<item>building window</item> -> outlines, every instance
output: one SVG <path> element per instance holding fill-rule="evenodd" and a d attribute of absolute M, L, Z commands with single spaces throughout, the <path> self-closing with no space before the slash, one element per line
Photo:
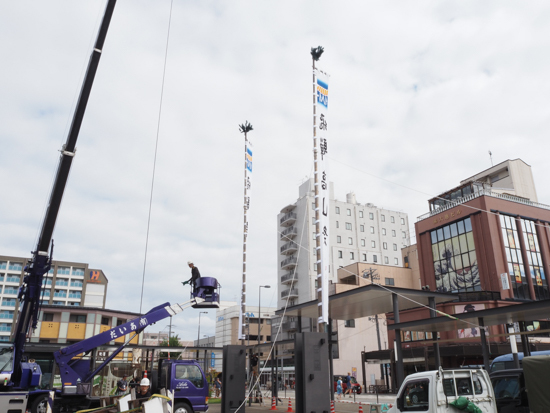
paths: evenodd
<path fill-rule="evenodd" d="M 9 267 L 8 265 L 8 270 L 15 271 L 21 271 L 23 267 L 21 262 L 10 262 Z"/>
<path fill-rule="evenodd" d="M 362 254 L 363 260 L 364 261 L 366 262 L 367 260 L 367 254 L 365 253 Z"/>
<path fill-rule="evenodd" d="M 347 209 L 347 216 L 351 216 L 351 210 L 349 209 Z"/>
<path fill-rule="evenodd" d="M 392 230 L 392 237 L 396 237 L 396 231 L 394 230 Z"/>
<path fill-rule="evenodd" d="M 341 250 L 339 250 L 338 253 L 338 258 L 343 258 L 343 254 Z"/>
<path fill-rule="evenodd" d="M 386 229 L 384 228 L 382 228 L 382 235 L 384 235 L 385 237 L 386 233 Z"/>
<path fill-rule="evenodd" d="M 314 231 L 312 234 L 312 239 L 315 240 L 316 238 L 316 234 Z"/>
<path fill-rule="evenodd" d="M 7 261 L 0 261 L 0 270 L 6 270 L 7 268 Z"/>
<path fill-rule="evenodd" d="M 107 325 L 107 326 L 109 325 L 109 321 L 108 317 L 102 317 L 101 320 L 101 325 Z"/>
<path fill-rule="evenodd" d="M 383 249 L 386 250 L 387 250 L 387 243 L 385 242 L 383 242 Z"/>
<path fill-rule="evenodd" d="M 81 292 L 79 291 L 69 291 L 69 293 L 68 298 L 79 299 L 81 299 Z"/>
<path fill-rule="evenodd" d="M 528 264 L 526 267 L 527 275 L 528 273 L 533 281 L 536 301 L 550 298 L 549 294 L 547 281 L 543 266 L 536 228 L 535 222 L 529 220 L 521 219 L 521 224 L 523 232 L 524 246 L 525 247 L 528 259 Z"/>
<path fill-rule="evenodd" d="M 399 261 L 398 258 L 394 258 L 394 265 L 399 265 Z"/>
<path fill-rule="evenodd" d="M 393 246 L 393 250 L 396 251 L 397 251 L 397 244 L 394 243 Z"/>
<path fill-rule="evenodd" d="M 377 263 L 377 255 L 373 255 L 373 262 L 376 263 Z"/>
<path fill-rule="evenodd" d="M 43 281 L 43 287 L 46 286 L 51 286 L 52 284 L 52 279 L 48 278 L 44 278 Z"/>
<path fill-rule="evenodd" d="M 337 236 L 337 243 L 341 243 L 341 236 Z"/>
<path fill-rule="evenodd" d="M 370 220 L 374 220 L 374 214 L 373 213 L 369 213 L 369 218 Z"/>
<path fill-rule="evenodd" d="M 359 211 L 359 217 L 362 218 L 363 218 L 363 211 Z"/>
<path fill-rule="evenodd" d="M 385 264 L 389 264 L 389 259 L 386 255 L 386 257 L 384 257 L 384 262 Z"/>
<path fill-rule="evenodd" d="M 373 234 L 375 233 L 375 227 L 371 226 L 370 229 L 370 233 Z"/>
<path fill-rule="evenodd" d="M 339 221 L 336 221 L 336 228 L 339 228 Z"/>
<path fill-rule="evenodd" d="M 75 314 L 71 314 L 70 317 L 69 322 L 74 323 L 86 323 L 86 315 Z"/>
<path fill-rule="evenodd" d="M 11 324 L 9 323 L 0 323 L 0 332 L 10 332 L 11 330 Z"/>
<path fill-rule="evenodd" d="M 360 232 L 364 232 L 364 225 L 360 225 Z"/>
<path fill-rule="evenodd" d="M 67 286 L 69 285 L 69 281 L 68 279 L 60 278 L 56 278 L 55 286 Z"/>
<path fill-rule="evenodd" d="M 395 223 L 395 219 L 394 216 L 390 216 L 391 223 Z"/>
<path fill-rule="evenodd" d="M 19 284 L 20 280 L 20 276 L 18 275 L 16 275 L 6 274 L 6 282 L 11 282 Z"/>
<path fill-rule="evenodd" d="M 441 292 L 452 292 L 475 291 L 481 290 L 480 280 L 471 222 L 470 218 L 464 219 L 430 232 L 433 258 L 436 282 L 436 291 Z"/>
<path fill-rule="evenodd" d="M 70 285 L 72 287 L 81 287 L 83 286 L 83 282 L 80 280 L 71 280 Z M 315 233 L 314 234 L 315 236 Z"/>
<path fill-rule="evenodd" d="M 4 310 L 0 311 L 0 319 L 8 319 L 12 320 L 14 316 L 14 311 L 7 310 Z"/>
<path fill-rule="evenodd" d="M 340 209 L 337 205 L 335 208 L 335 210 L 336 214 L 340 214 Z"/>
<path fill-rule="evenodd" d="M 386 277 L 385 280 L 385 285 L 391 285 L 391 286 L 395 285 L 394 282 L 394 278 L 390 278 Z"/>
<path fill-rule="evenodd" d="M 73 275 L 78 276 L 84 276 L 84 269 L 82 268 L 73 268 L 72 273 Z"/>
<path fill-rule="evenodd" d="M 375 241 L 371 241 L 371 248 L 376 248 L 376 242 Z"/>
<path fill-rule="evenodd" d="M 3 298 L 2 301 L 2 306 L 15 307 L 16 298 Z"/>
<path fill-rule="evenodd" d="M 354 252 L 350 252 L 350 260 L 354 260 Z"/>
<path fill-rule="evenodd" d="M 346 230 L 352 230 L 352 224 L 350 223 L 345 223 Z"/>
<path fill-rule="evenodd" d="M 67 296 L 67 291 L 65 290 L 55 290 L 54 295 L 54 297 L 59 298 L 66 298 Z"/>
<path fill-rule="evenodd" d="M 58 267 L 57 272 L 58 276 L 59 274 L 66 275 L 70 275 L 70 267 Z"/>
<path fill-rule="evenodd" d="M 408 238 L 406 236 L 406 232 L 404 231 L 402 231 L 402 238 L 404 239 Z"/>
<path fill-rule="evenodd" d="M 316 225 L 316 218 L 314 217 L 312 217 L 312 225 Z"/>
<path fill-rule="evenodd" d="M 4 294 L 6 294 L 17 295 L 19 291 L 19 288 L 10 286 L 5 286 L 4 290 Z M 1 292 L 1 288 L 0 286 L 0 290 Z"/>
<path fill-rule="evenodd" d="M 363 239 L 361 239 L 361 246 L 363 246 L 364 248 L 365 244 L 365 240 Z"/>
<path fill-rule="evenodd" d="M 350 237 L 348 237 L 348 245 L 353 245 L 353 239 Z"/>
<path fill-rule="evenodd" d="M 345 320 L 345 327 L 354 328 L 355 328 L 355 320 L 353 319 L 349 320 Z"/>
<path fill-rule="evenodd" d="M 381 222 L 385 222 L 385 215 L 381 214 Z"/>
<path fill-rule="evenodd" d="M 401 218 L 401 225 L 405 225 L 405 219 L 403 218 Z"/>

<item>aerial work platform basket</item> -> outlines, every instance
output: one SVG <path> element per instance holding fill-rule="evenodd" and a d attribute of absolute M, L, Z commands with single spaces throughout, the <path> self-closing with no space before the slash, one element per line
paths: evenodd
<path fill-rule="evenodd" d="M 205 300 L 192 306 L 194 308 L 219 308 L 219 290 L 221 287 L 216 278 L 210 277 L 200 277 L 196 282 L 197 285 L 195 290 L 191 294 L 191 298 L 199 297 Z"/>

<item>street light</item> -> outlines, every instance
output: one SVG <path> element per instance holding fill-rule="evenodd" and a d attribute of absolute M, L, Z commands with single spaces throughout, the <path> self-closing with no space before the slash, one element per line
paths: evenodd
<path fill-rule="evenodd" d="M 258 328 L 258 335 L 257 337 L 258 341 L 258 345 L 260 345 L 260 340 L 261 322 L 261 288 L 271 288 L 270 285 L 263 285 L 265 286 L 260 285 L 259 288 L 259 309 Z"/>
<path fill-rule="evenodd" d="M 204 312 L 199 312 L 199 316 L 198 331 L 197 347 L 201 346 L 200 345 L 200 320 L 201 314 L 208 314 L 208 312 L 202 311 Z M 197 360 L 199 357 L 199 351 L 197 348 Z"/>

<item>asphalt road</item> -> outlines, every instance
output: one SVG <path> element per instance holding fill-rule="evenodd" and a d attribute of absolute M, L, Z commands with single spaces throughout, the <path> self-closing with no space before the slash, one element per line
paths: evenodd
<path fill-rule="evenodd" d="M 349 397 L 340 401 L 335 401 L 335 413 L 359 413 L 359 405 L 361 402 L 363 413 L 369 413 L 366 405 L 370 403 L 377 403 L 376 395 L 356 395 L 355 400 Z M 247 403 L 244 410 L 249 413 L 264 413 L 271 410 L 271 397 L 264 397 L 264 405 L 260 405 L 259 403 L 252 403 L 251 406 Z M 286 413 L 288 409 L 289 399 L 290 400 L 293 411 L 295 411 L 295 406 L 294 391 L 287 391 L 286 397 L 280 397 L 281 401 L 277 403 L 276 409 L 277 411 Z M 395 395 L 380 395 L 378 401 L 381 404 L 385 404 L 388 406 L 395 403 Z M 209 407 L 208 413 L 221 413 L 221 404 L 214 404 Z M 242 408 L 239 412 L 243 412 Z M 386 409 L 382 409 L 384 412 L 387 408 Z"/>

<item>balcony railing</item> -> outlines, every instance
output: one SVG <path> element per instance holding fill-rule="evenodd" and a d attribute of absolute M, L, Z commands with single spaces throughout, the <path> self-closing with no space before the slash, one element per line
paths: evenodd
<path fill-rule="evenodd" d="M 285 332 L 289 332 L 298 330 L 297 329 L 297 324 L 299 324 L 295 321 L 290 321 L 288 322 L 284 322 L 282 325 L 282 330 Z"/>
<path fill-rule="evenodd" d="M 289 298 L 297 298 L 298 296 L 298 289 L 294 288 L 290 288 L 292 289 L 288 289 L 281 292 L 281 298 L 283 299 L 288 297 Z"/>
<path fill-rule="evenodd" d="M 285 284 L 286 283 L 290 283 L 294 281 L 297 281 L 297 275 L 293 273 L 288 273 L 281 276 L 281 283 Z"/>
<path fill-rule="evenodd" d="M 291 224 L 295 222 L 297 218 L 297 214 L 293 212 L 290 212 L 281 217 L 280 221 L 280 225 L 285 226 L 291 225 Z"/>
<path fill-rule="evenodd" d="M 291 241 L 281 246 L 280 251 L 283 254 L 288 255 L 293 253 L 297 251 L 298 247 L 297 243 L 293 242 L 295 241 Z"/>
<path fill-rule="evenodd" d="M 489 189 L 480 189 L 479 191 L 458 199 L 450 201 L 446 204 L 434 210 L 422 215 L 417 218 L 417 222 L 431 217 L 445 211 L 470 201 L 481 196 L 487 196 L 506 200 L 548 210 L 550 210 L 550 206 L 548 205 L 533 202 L 527 199 L 511 195 L 494 192 Z"/>
<path fill-rule="evenodd" d="M 297 264 L 297 258 L 293 256 L 290 257 L 281 262 L 281 268 L 285 269 L 289 269 L 295 267 Z"/>
<path fill-rule="evenodd" d="M 292 226 L 287 228 L 280 233 L 280 238 L 282 239 L 286 238 L 287 239 L 291 239 L 297 236 L 297 231 L 296 227 Z"/>

